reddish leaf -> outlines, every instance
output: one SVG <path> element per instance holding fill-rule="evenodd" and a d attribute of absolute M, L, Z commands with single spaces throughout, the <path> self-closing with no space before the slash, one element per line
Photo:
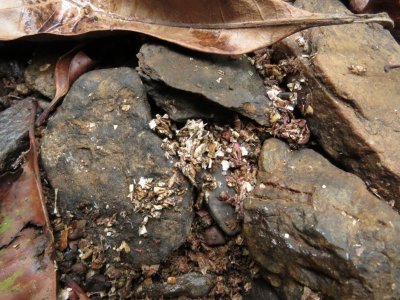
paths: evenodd
<path fill-rule="evenodd" d="M 80 300 L 88 300 L 90 299 L 78 284 L 68 276 L 66 278 L 66 285 L 70 288 L 71 288 L 74 293 L 78 296 Z"/>
<path fill-rule="evenodd" d="M 95 62 L 82 51 L 75 48 L 59 58 L 56 65 L 55 69 L 55 73 L 56 93 L 54 98 L 50 104 L 37 120 L 36 125 L 40 126 L 47 118 L 49 114 L 55 107 L 61 99 L 68 91 L 73 82 L 81 75 L 86 72 L 94 66 Z"/>
<path fill-rule="evenodd" d="M 6 173 L 0 177 L 0 300 L 29 299 L 55 299 L 56 293 L 56 273 L 53 258 L 53 237 L 50 227 L 42 192 L 38 163 L 38 158 L 33 129 L 34 118 L 36 110 L 36 105 L 32 112 L 30 135 L 30 149 L 26 157 L 26 161 L 21 169 L 16 173 Z"/>
<path fill-rule="evenodd" d="M 47 33 L 59 35 L 74 35 L 97 31 L 125 30 L 143 33 L 190 48 L 201 51 L 224 54 L 239 54 L 249 52 L 270 45 L 279 40 L 298 31 L 314 26 L 338 24 L 357 22 L 371 22 L 376 21 L 391 24 L 390 20 L 385 15 L 376 18 L 369 16 L 333 15 L 314 14 L 291 6 L 288 2 L 280 0 L 175 0 L 60 0 L 44 1 L 2 0 L 0 4 L 0 18 L 2 22 L 0 29 L 0 39 L 7 40 L 43 33 Z"/>

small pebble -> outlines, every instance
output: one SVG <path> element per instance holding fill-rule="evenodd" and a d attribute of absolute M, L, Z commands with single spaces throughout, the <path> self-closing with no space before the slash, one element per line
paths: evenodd
<path fill-rule="evenodd" d="M 79 262 L 81 263 L 77 263 L 73 265 L 72 264 L 71 271 L 80 275 L 84 275 L 87 271 L 87 266 L 83 263 Z"/>

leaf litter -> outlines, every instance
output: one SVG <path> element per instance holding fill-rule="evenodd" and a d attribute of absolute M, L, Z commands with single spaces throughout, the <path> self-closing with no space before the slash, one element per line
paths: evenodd
<path fill-rule="evenodd" d="M 223 183 L 214 178 L 216 173 L 222 173 L 228 187 L 232 188 L 235 192 L 235 196 L 229 196 L 227 191 L 221 191 L 220 200 L 233 205 L 241 217 L 243 213 L 242 203 L 247 194 L 253 190 L 256 182 L 257 161 L 261 148 L 261 141 L 259 137 L 266 130 L 262 127 L 257 126 L 249 122 L 243 122 L 239 119 L 236 119 L 234 128 L 227 125 L 223 126 L 212 124 L 208 125 L 201 120 L 188 120 L 181 129 L 176 129 L 171 123 L 168 114 L 156 116 L 149 124 L 150 128 L 165 139 L 161 145 L 167 159 L 177 158 L 175 166 L 188 178 L 193 185 L 203 192 L 204 200 L 208 201 L 209 192 L 214 190 Z"/>
<path fill-rule="evenodd" d="M 306 83 L 306 79 L 298 72 L 297 62 L 298 58 L 284 58 L 277 61 L 273 58 L 273 49 L 267 48 L 257 52 L 251 59 L 252 64 L 255 66 L 259 73 L 264 79 L 265 93 L 272 102 L 272 106 L 269 110 L 271 128 L 267 129 L 271 135 L 285 140 L 294 148 L 307 144 L 310 138 L 310 131 L 304 116 L 308 115 L 312 115 L 313 111 L 311 104 L 311 99 L 300 99 L 299 95 Z M 307 42 L 303 39 L 297 41 L 302 46 L 304 51 L 308 52 Z"/>
<path fill-rule="evenodd" d="M 74 81 L 81 75 L 85 73 L 89 70 L 95 66 L 95 62 L 80 49 L 83 46 L 79 45 L 81 46 L 76 47 L 69 51 L 65 54 L 60 57 L 57 62 L 55 67 L 54 74 L 56 89 L 56 94 L 51 102 L 42 113 L 36 122 L 36 125 L 39 126 L 43 124 L 46 120 L 51 111 L 53 111 L 56 106 L 60 101 L 63 96 L 65 96 Z"/>

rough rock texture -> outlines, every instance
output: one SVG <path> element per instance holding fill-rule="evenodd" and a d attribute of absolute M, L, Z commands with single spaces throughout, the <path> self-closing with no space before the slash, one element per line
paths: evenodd
<path fill-rule="evenodd" d="M 48 49 L 44 50 L 43 49 L 37 51 L 34 55 L 29 65 L 26 69 L 24 74 L 25 80 L 28 86 L 32 89 L 40 93 L 50 99 L 54 97 L 56 89 L 55 86 L 54 74 L 55 66 L 59 57 L 61 56 L 61 52 L 59 50 L 55 52 Z"/>
<path fill-rule="evenodd" d="M 265 142 L 260 158 L 258 181 L 253 194 L 245 200 L 244 233 L 250 251 L 255 259 L 263 268 L 263 275 L 277 290 L 283 299 L 301 299 L 304 286 L 331 299 L 400 299 L 400 217 L 394 210 L 371 194 L 361 180 L 353 174 L 347 173 L 330 164 L 327 160 L 312 150 L 306 149 L 292 152 L 287 145 L 277 139 L 269 139 Z"/>
<path fill-rule="evenodd" d="M 212 227 L 207 228 L 204 233 L 204 239 L 205 243 L 209 246 L 215 246 L 224 245 L 226 242 L 225 238 L 220 230 L 215 226 L 210 226 Z"/>
<path fill-rule="evenodd" d="M 13 89 L 11 84 L 11 86 L 7 84 L 7 81 L 11 79 L 12 81 L 15 80 L 17 84 L 22 77 L 26 66 L 22 59 L 17 60 L 14 55 L 7 54 L 2 52 L 0 59 L 0 78 L 3 78 L 0 82 L 0 111 L 4 107 L 4 103 L 1 98 L 4 98 L 1 96 L 5 96 Z M 1 45 L 0 48 L 1 50 Z"/>
<path fill-rule="evenodd" d="M 191 272 L 178 277 L 176 277 L 176 281 L 174 284 L 166 283 L 159 283 L 148 286 L 144 286 L 142 291 L 139 293 L 140 297 L 147 295 L 154 299 L 159 299 L 163 297 L 170 298 L 186 297 L 193 298 L 205 297 L 210 292 L 214 285 L 213 276 L 209 275 L 203 275 L 199 273 Z"/>
<path fill-rule="evenodd" d="M 243 56 L 236 60 L 221 56 L 205 55 L 176 48 L 169 48 L 165 46 L 144 44 L 138 54 L 140 75 L 148 87 L 148 93 L 155 100 L 157 104 L 167 111 L 171 118 L 177 121 L 198 117 L 209 118 L 231 117 L 233 111 L 255 120 L 262 125 L 267 125 L 269 120 L 266 110 L 270 103 L 264 94 L 264 88 L 262 80 L 247 58 Z M 231 113 L 227 112 L 226 108 L 230 109 Z"/>
<path fill-rule="evenodd" d="M 218 183 L 217 187 L 213 190 L 207 191 L 208 195 L 207 200 L 207 205 L 211 215 L 220 228 L 224 231 L 227 235 L 232 236 L 238 233 L 241 229 L 239 222 L 238 217 L 233 206 L 227 203 L 223 202 L 219 199 L 220 195 L 222 191 L 228 192 L 232 196 L 235 194 L 232 188 L 228 187 L 226 181 L 225 177 L 219 172 L 221 171 L 216 171 L 213 175 Z"/>
<path fill-rule="evenodd" d="M 102 236 L 104 248 L 109 249 L 108 255 L 118 255 L 136 265 L 158 263 L 184 242 L 190 229 L 192 218 L 191 206 L 192 202 L 192 189 L 180 173 L 174 171 L 172 163 L 167 160 L 160 146 L 162 141 L 149 129 L 150 111 L 143 86 L 136 72 L 128 68 L 91 71 L 85 74 L 76 81 L 53 118 L 50 118 L 43 140 L 41 152 L 44 168 L 53 187 L 59 189 L 58 200 L 64 214 L 69 211 L 75 214 L 76 219 L 84 219 L 88 220 L 89 233 L 97 237 Z M 135 214 L 131 199 L 132 183 L 138 185 L 141 178 L 153 178 L 155 182 L 167 182 L 175 175 L 175 180 L 185 191 L 182 196 L 170 196 L 177 205 L 172 208 L 163 208 L 160 219 L 150 219 L 146 225 L 148 236 L 139 236 L 138 232 L 144 217 L 150 213 L 145 209 Z M 124 240 L 130 248 L 118 249 Z"/>
<path fill-rule="evenodd" d="M 247 293 L 243 295 L 243 300 L 259 300 L 263 299 L 268 300 L 279 300 L 279 299 L 271 286 L 265 282 L 266 281 L 262 279 L 258 279 L 250 283 L 253 285 L 252 286 L 251 290 Z M 310 300 L 312 299 L 308 299 L 306 300 Z"/>
<path fill-rule="evenodd" d="M 29 122 L 30 112 L 32 105 L 31 101 L 27 100 L 22 100 L 15 105 L 5 110 L 0 113 L 0 174 L 6 171 L 20 154 L 23 151 L 28 149 L 29 145 L 28 138 Z"/>
<path fill-rule="evenodd" d="M 309 46 L 311 59 L 303 57 L 298 65 L 308 81 L 314 113 L 308 120 L 311 131 L 328 154 L 342 165 L 355 173 L 373 187 L 375 192 L 389 201 L 394 199 L 397 208 L 400 208 L 400 121 L 400 86 L 399 82 L 400 70 L 394 70 L 389 73 L 384 73 L 384 66 L 389 63 L 400 62 L 400 47 L 388 31 L 377 25 L 354 24 L 316 28 L 302 33 Z M 298 0 L 297 4 L 310 11 L 327 12 L 348 12 L 338 0 Z M 284 40 L 279 47 L 291 55 L 302 57 L 304 49 L 298 41 L 299 34 Z M 366 73 L 360 76 L 350 71 L 351 65 L 366 67 Z"/>

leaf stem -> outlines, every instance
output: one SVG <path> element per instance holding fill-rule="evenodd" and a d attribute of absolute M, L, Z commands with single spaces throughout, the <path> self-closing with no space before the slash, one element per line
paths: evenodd
<path fill-rule="evenodd" d="M 168 22 L 153 22 L 146 20 L 146 22 L 136 19 L 132 19 L 131 21 L 156 25 L 174 27 L 178 27 L 198 29 L 229 29 L 252 28 L 257 28 L 271 26 L 300 26 L 306 28 L 317 26 L 324 26 L 357 23 L 377 23 L 394 27 L 394 21 L 385 13 L 380 13 L 378 14 L 358 14 L 360 15 L 351 14 L 347 15 L 343 14 L 313 14 L 309 16 L 302 17 L 270 19 L 271 20 L 250 21 L 227 23 L 213 23 L 209 24 L 201 23 L 190 23 Z"/>
<path fill-rule="evenodd" d="M 400 68 L 400 64 L 389 64 L 384 66 L 384 71 L 387 72 L 388 72 L 393 69 Z"/>

